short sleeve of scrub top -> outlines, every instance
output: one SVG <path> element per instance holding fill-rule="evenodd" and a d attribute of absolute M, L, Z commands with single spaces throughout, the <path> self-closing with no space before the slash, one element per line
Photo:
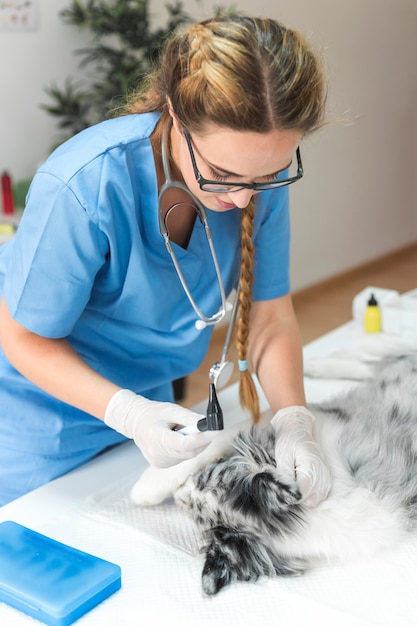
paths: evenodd
<path fill-rule="evenodd" d="M 83 208 L 74 194 L 66 185 L 48 174 L 39 173 L 30 200 L 40 209 L 32 214 L 28 213 L 19 230 L 11 260 L 13 269 L 6 275 L 4 291 L 11 314 L 28 329 L 38 334 L 53 338 L 68 336 L 88 303 L 96 274 L 104 264 L 109 245 L 104 235 Z M 50 197 L 59 196 L 59 202 Z"/>
<path fill-rule="evenodd" d="M 287 186 L 276 190 L 260 193 L 256 198 L 256 208 L 253 241 L 254 241 L 255 251 L 253 294 L 253 300 L 268 300 L 286 295 L 290 290 L 289 266 L 290 248 L 289 190 Z"/>

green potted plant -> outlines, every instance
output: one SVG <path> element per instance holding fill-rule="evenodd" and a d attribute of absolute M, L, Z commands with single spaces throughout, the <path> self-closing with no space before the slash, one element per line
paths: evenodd
<path fill-rule="evenodd" d="M 61 88 L 55 82 L 45 89 L 52 102 L 48 104 L 42 104 L 41 108 L 57 118 L 59 127 L 63 132 L 62 141 L 91 125 L 105 119 L 123 96 L 149 72 L 166 39 L 180 24 L 191 21 L 191 17 L 183 10 L 182 2 L 178 0 L 166 5 L 167 21 L 165 26 L 152 29 L 150 23 L 150 0 L 72 0 L 69 7 L 61 11 L 60 15 L 65 23 L 91 31 L 92 39 L 90 46 L 76 51 L 81 57 L 80 67 L 92 69 L 91 80 L 87 83 L 68 78 Z"/>

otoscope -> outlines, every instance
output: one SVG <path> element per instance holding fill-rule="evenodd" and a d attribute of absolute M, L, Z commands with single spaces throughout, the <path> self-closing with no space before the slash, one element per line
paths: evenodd
<path fill-rule="evenodd" d="M 209 388 L 209 396 L 208 405 L 206 411 L 206 417 L 201 419 L 194 424 L 190 425 L 178 430 L 178 432 L 186 435 L 191 434 L 195 434 L 199 432 L 223 430 L 224 426 L 223 417 L 223 413 L 219 402 L 217 396 L 214 383 L 210 383 Z"/>

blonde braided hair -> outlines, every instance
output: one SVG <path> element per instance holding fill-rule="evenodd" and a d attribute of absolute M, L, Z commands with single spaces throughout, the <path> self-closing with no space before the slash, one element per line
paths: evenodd
<path fill-rule="evenodd" d="M 322 126 L 326 96 L 324 74 L 317 54 L 313 52 L 302 34 L 286 27 L 276 20 L 235 15 L 226 15 L 213 18 L 190 26 L 185 32 L 173 35 L 168 41 L 157 68 L 127 100 L 123 113 L 161 112 L 160 125 L 166 124 L 169 118 L 168 99 L 181 125 L 191 133 L 204 133 L 205 128 L 211 124 L 234 130 L 267 133 L 274 129 L 285 130 L 294 129 L 306 135 Z M 254 256 L 254 245 L 252 240 L 255 203 L 253 198 L 241 215 L 241 252 L 240 313 L 236 330 L 236 340 L 241 371 L 240 397 L 242 405 L 250 410 L 256 423 L 259 417 L 259 403 L 254 383 L 247 367 Z"/>
<path fill-rule="evenodd" d="M 249 333 L 250 316 L 252 296 L 254 253 L 253 232 L 255 208 L 254 198 L 251 198 L 250 202 L 241 212 L 241 259 L 239 291 L 239 316 L 236 326 L 236 343 L 240 375 L 239 397 L 241 406 L 248 409 L 251 413 L 253 422 L 258 423 L 260 416 L 259 399 L 253 379 L 248 367 L 248 355 Z"/>

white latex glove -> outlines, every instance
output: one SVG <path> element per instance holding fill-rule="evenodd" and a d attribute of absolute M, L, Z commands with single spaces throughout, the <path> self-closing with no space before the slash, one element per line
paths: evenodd
<path fill-rule="evenodd" d="M 275 455 L 277 468 L 283 479 L 293 482 L 295 478 L 302 496 L 302 503 L 309 507 L 315 507 L 327 496 L 331 486 L 331 476 L 320 450 L 319 445 L 314 441 L 313 428 L 314 417 L 308 409 L 302 406 L 293 406 L 279 410 L 270 421 L 276 433 Z"/>
<path fill-rule="evenodd" d="M 166 402 L 151 401 L 126 389 L 117 391 L 111 399 L 106 409 L 104 421 L 108 426 L 134 441 L 150 464 L 160 467 L 168 467 L 194 456 L 204 449 L 216 435 L 206 432 L 191 435 L 185 435 L 175 432 L 174 428 L 193 424 L 204 416 L 198 414 L 172 403 Z"/>

